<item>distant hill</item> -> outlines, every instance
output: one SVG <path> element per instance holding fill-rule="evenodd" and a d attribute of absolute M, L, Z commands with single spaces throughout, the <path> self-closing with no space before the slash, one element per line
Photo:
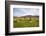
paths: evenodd
<path fill-rule="evenodd" d="M 15 18 L 19 18 L 30 17 L 35 17 L 39 18 L 39 16 L 34 16 L 30 15 L 26 15 L 24 16 L 19 16 L 21 17 L 15 16 L 13 17 Z"/>

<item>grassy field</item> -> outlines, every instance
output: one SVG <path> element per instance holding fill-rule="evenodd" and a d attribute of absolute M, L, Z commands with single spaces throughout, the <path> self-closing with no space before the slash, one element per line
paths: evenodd
<path fill-rule="evenodd" d="M 35 18 L 14 18 L 13 20 L 13 24 L 14 28 L 25 27 L 38 27 L 39 25 L 39 19 Z"/>

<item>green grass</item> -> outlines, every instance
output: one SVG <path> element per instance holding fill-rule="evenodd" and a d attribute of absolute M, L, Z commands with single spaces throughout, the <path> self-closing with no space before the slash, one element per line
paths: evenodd
<path fill-rule="evenodd" d="M 14 28 L 25 27 L 38 27 L 39 25 L 39 19 L 33 18 L 14 18 L 13 23 Z M 15 19 L 16 19 L 16 20 L 15 21 Z"/>

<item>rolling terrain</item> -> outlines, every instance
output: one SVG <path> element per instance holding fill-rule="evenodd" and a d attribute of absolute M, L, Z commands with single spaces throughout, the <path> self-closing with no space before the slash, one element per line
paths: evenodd
<path fill-rule="evenodd" d="M 25 27 L 38 27 L 39 25 L 39 16 L 37 16 L 28 15 L 24 16 L 18 16 L 20 17 L 16 16 L 13 16 L 13 24 L 14 28 Z"/>

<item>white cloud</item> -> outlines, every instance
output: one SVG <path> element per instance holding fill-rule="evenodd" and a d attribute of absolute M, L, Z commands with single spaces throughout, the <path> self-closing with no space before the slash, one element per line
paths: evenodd
<path fill-rule="evenodd" d="M 35 9 L 30 9 L 32 10 L 24 10 L 25 14 L 23 15 L 28 15 L 39 16 L 39 10 Z"/>

